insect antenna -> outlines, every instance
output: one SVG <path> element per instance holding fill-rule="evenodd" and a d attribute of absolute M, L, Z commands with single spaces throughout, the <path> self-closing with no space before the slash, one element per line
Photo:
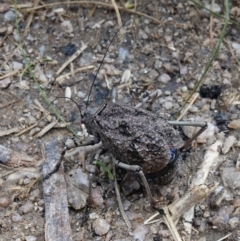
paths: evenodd
<path fill-rule="evenodd" d="M 95 82 L 97 78 L 97 74 L 98 74 L 102 66 L 108 52 L 110 47 L 120 31 L 125 25 L 127 21 L 128 20 L 126 20 L 121 27 L 117 30 L 107 47 L 107 49 L 102 59 L 95 75 L 89 91 L 86 103 L 86 106 L 85 111 L 86 111 L 89 104 L 90 96 L 91 93 Z M 81 119 L 83 119 L 84 115 L 81 111 L 81 109 L 77 102 L 73 99 L 65 96 L 66 97 L 57 97 L 52 101 L 49 103 L 47 108 L 48 108 L 53 105 L 54 102 L 59 99 L 68 99 L 74 102 L 76 106 L 77 106 L 80 113 Z M 56 111 L 57 112 L 57 116 L 62 120 L 63 120 L 60 116 L 60 114 L 56 110 L 54 111 L 56 115 Z M 54 107 L 53 109 L 55 109 Z"/>
<path fill-rule="evenodd" d="M 98 74 L 102 66 L 107 54 L 110 47 L 120 31 L 123 27 L 127 21 L 126 20 L 123 24 L 117 31 L 114 35 L 107 47 L 107 49 L 105 53 L 104 54 L 103 59 L 102 59 L 95 75 L 89 91 L 86 104 L 86 109 L 84 110 L 88 110 L 87 109 L 89 102 L 91 92 L 93 88 L 95 82 L 97 78 L 97 74 Z"/>

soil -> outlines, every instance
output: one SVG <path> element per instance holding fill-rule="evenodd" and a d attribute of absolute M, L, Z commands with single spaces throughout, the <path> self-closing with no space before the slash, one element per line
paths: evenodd
<path fill-rule="evenodd" d="M 30 12 L 31 5 L 26 7 L 10 5 L 12 1 L 2 0 L 7 5 L 0 5 L 0 44 L 1 48 L 0 63 L 0 145 L 15 153 L 16 158 L 4 163 L 0 159 L 0 241 L 45 240 L 46 227 L 44 213 L 44 200 L 41 176 L 41 167 L 45 158 L 43 152 L 45 142 L 54 139 L 61 143 L 62 150 L 69 139 L 74 139 L 74 135 L 65 127 L 52 128 L 42 136 L 34 136 L 50 123 L 57 119 L 39 89 L 40 86 L 51 102 L 58 97 L 69 96 L 69 87 L 71 91 L 71 97 L 75 102 L 60 98 L 55 105 L 61 114 L 74 130 L 82 134 L 81 141 L 85 138 L 81 125 L 81 115 L 85 110 L 89 92 L 93 83 L 88 109 L 99 108 L 106 101 L 114 101 L 119 104 L 133 107 L 154 91 L 158 90 L 159 96 L 144 104 L 142 108 L 148 109 L 167 120 L 175 120 L 179 115 L 179 110 L 183 106 L 210 60 L 220 37 L 224 24 L 224 19 L 213 16 L 190 1 L 135 1 L 137 13 L 126 9 L 119 11 L 123 25 L 118 33 L 119 25 L 114 9 L 107 6 L 87 3 L 45 1 L 38 4 L 40 8 Z M 206 151 L 216 140 L 221 139 L 225 144 L 229 142 L 228 136 L 236 137 L 227 151 L 221 151 L 222 164 L 214 171 L 209 173 L 206 184 L 219 182 L 219 193 L 212 194 L 195 206 L 190 239 L 185 228 L 186 222 L 181 217 L 176 226 L 183 240 L 217 240 L 230 233 L 224 240 L 240 240 L 240 199 L 239 144 L 239 127 L 229 128 L 229 123 L 240 120 L 239 98 L 240 60 L 240 32 L 239 28 L 240 12 L 237 1 L 233 1 L 230 6 L 231 18 L 235 23 L 229 24 L 219 51 L 204 79 L 204 83 L 210 92 L 215 86 L 220 87 L 221 94 L 210 98 L 198 97 L 184 116 L 182 120 L 202 120 L 213 124 L 215 131 L 202 141 L 195 141 L 179 163 L 178 173 L 171 183 L 164 185 L 150 183 L 150 187 L 156 198 L 166 205 L 183 196 L 189 189 L 190 184 L 204 158 Z M 79 210 L 69 207 L 70 223 L 72 231 L 72 240 L 166 240 L 173 240 L 166 225 L 157 223 L 143 226 L 143 221 L 156 212 L 150 205 L 145 189 L 140 187 L 128 196 L 120 189 L 121 196 L 128 217 L 133 228 L 129 231 L 120 213 L 112 181 L 103 182 L 99 177 L 92 185 L 102 193 L 103 203 L 90 210 L 91 216 L 82 224 L 85 208 Z M 64 159 L 64 166 L 66 175 L 80 167 L 79 160 L 80 153 L 72 157 Z M 98 218 L 104 218 L 110 225 L 110 230 L 102 235 L 96 234 Z M 59 73 L 59 68 L 85 44 L 88 47 Z M 217 1 L 213 9 L 224 17 L 225 9 L 222 1 Z M 237 183 L 226 181 L 226 175 L 231 175 L 229 169 L 234 167 Z M 177 128 L 185 141 L 190 130 Z M 222 200 L 215 207 L 211 204 L 224 192 Z M 32 158 L 30 162 L 20 157 L 21 153 Z M 36 123 L 35 127 L 19 135 L 17 134 Z M 110 154 L 106 151 L 99 159 L 107 158 Z M 69 72 L 68 78 L 58 78 Z M 47 111 L 51 111 L 51 115 L 43 118 Z M 75 74 L 76 69 L 88 66 Z M 27 2 L 18 0 L 19 5 Z M 43 108 L 36 105 L 36 99 Z M 31 171 L 37 175 L 28 175 Z M 26 173 L 21 172 L 27 167 Z M 138 227 L 144 227 L 141 232 Z M 199 94 L 199 87 L 195 92 Z M 97 72 L 97 78 L 93 84 Z"/>

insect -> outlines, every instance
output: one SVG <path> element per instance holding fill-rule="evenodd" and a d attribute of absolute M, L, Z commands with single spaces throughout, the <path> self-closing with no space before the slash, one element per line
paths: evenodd
<path fill-rule="evenodd" d="M 129 171 L 135 172 L 139 174 L 144 185 L 152 205 L 154 206 L 156 202 L 152 194 L 147 180 L 159 180 L 162 182 L 168 182 L 172 180 L 177 170 L 177 162 L 181 159 L 181 154 L 197 136 L 201 134 L 206 129 L 207 125 L 205 122 L 191 122 L 167 121 L 153 113 L 144 109 L 124 106 L 109 102 L 106 102 L 97 112 L 93 113 L 87 109 L 89 99 L 96 76 L 90 89 L 86 106 L 86 111 L 82 116 L 82 121 L 85 125 L 89 133 L 93 134 L 95 138 L 95 143 L 102 141 L 104 147 L 114 156 L 116 165 Z M 202 128 L 190 139 L 184 143 L 179 133 L 171 126 L 180 125 L 197 126 Z M 91 200 L 91 184 L 89 190 L 89 200 Z M 99 67 L 98 72 L 101 67 L 106 54 L 106 52 Z M 109 45 L 111 45 L 112 40 Z"/>
<path fill-rule="evenodd" d="M 155 114 L 141 108 L 136 108 L 119 105 L 109 102 L 102 106 L 94 115 L 86 113 L 83 119 L 88 131 L 94 135 L 98 141 L 102 141 L 104 147 L 108 149 L 114 156 L 117 160 L 116 165 L 130 171 L 139 173 L 146 189 L 152 205 L 154 205 L 155 201 L 148 186 L 147 179 L 156 179 L 161 181 L 161 183 L 166 183 L 172 180 L 177 170 L 177 163 L 181 156 L 181 154 L 195 138 L 203 132 L 206 128 L 206 122 L 169 122 L 159 117 Z M 184 143 L 180 135 L 171 125 L 193 125 L 202 127 L 188 142 Z"/>

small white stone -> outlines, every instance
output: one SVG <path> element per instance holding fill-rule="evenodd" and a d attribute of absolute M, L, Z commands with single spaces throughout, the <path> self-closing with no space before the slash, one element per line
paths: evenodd
<path fill-rule="evenodd" d="M 183 86 L 181 89 L 182 92 L 184 93 L 188 91 L 188 90 L 187 86 Z"/>
<path fill-rule="evenodd" d="M 66 87 L 65 92 L 66 101 L 69 101 L 71 98 L 71 88 L 70 87 Z"/>
<path fill-rule="evenodd" d="M 167 74 L 163 73 L 165 74 L 161 74 L 158 79 L 158 81 L 161 81 L 159 82 L 166 84 L 164 83 L 168 83 L 171 79 L 171 77 Z"/>
<path fill-rule="evenodd" d="M 189 108 L 189 112 L 193 113 L 197 113 L 199 111 L 198 107 L 194 106 L 192 106 Z"/>
<path fill-rule="evenodd" d="M 4 19 L 7 21 L 11 21 L 15 20 L 15 13 L 14 12 L 10 10 L 11 11 L 7 11 L 4 15 Z"/>
<path fill-rule="evenodd" d="M 95 213 L 90 213 L 89 218 L 91 219 L 95 219 L 99 218 L 99 215 Z"/>
<path fill-rule="evenodd" d="M 230 219 L 229 220 L 228 222 L 232 229 L 236 228 L 238 226 L 239 228 L 239 223 L 240 221 L 238 217 L 234 217 Z"/>
<path fill-rule="evenodd" d="M 172 102 L 167 101 L 163 103 L 163 107 L 168 110 L 172 108 L 173 106 Z"/>
<path fill-rule="evenodd" d="M 73 32 L 73 27 L 70 21 L 68 20 L 66 20 L 62 22 L 61 25 L 62 30 L 66 33 L 68 33 L 68 34 Z"/>
<path fill-rule="evenodd" d="M 31 235 L 25 237 L 26 241 L 36 241 L 36 237 Z"/>
<path fill-rule="evenodd" d="M 104 219 L 100 218 L 98 218 L 93 222 L 92 226 L 96 234 L 100 236 L 104 235 L 109 232 L 110 227 L 109 223 Z"/>

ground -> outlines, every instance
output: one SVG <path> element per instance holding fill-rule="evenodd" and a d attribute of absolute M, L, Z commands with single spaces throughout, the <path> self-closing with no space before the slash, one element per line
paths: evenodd
<path fill-rule="evenodd" d="M 16 1 L 17 5 L 9 5 L 13 2 L 5 0 L 0 5 L 0 44 L 1 48 L 0 65 L 0 145 L 12 153 L 8 161 L 3 162 L 1 154 L 0 181 L 1 192 L 0 197 L 0 240 L 45 240 L 44 196 L 41 178 L 41 167 L 44 160 L 42 145 L 47 141 L 55 139 L 66 144 L 68 139 L 74 136 L 64 127 L 54 128 L 42 135 L 37 135 L 43 128 L 57 119 L 54 114 L 46 114 L 50 109 L 39 88 L 40 86 L 51 102 L 58 97 L 69 96 L 69 89 L 75 102 L 58 99 L 56 106 L 67 122 L 71 122 L 74 130 L 81 131 L 79 106 L 82 114 L 85 110 L 89 92 L 95 76 L 98 72 L 90 97 L 89 110 L 102 105 L 106 100 L 133 107 L 144 98 L 157 89 L 159 94 L 150 105 L 144 104 L 143 108 L 148 108 L 159 116 L 167 120 L 174 120 L 179 116 L 179 112 L 213 56 L 225 23 L 224 15 L 226 11 L 222 1 L 217 1 L 211 9 L 222 16 L 210 15 L 208 11 L 190 1 L 135 1 L 135 9 L 120 9 L 122 25 L 117 37 L 113 38 L 121 25 L 118 21 L 116 12 L 112 7 L 112 2 L 96 5 L 88 3 L 44 1 L 37 4 L 38 8 L 33 11 L 32 6 L 24 1 Z M 199 94 L 182 119 L 187 120 L 202 120 L 212 124 L 214 131 L 201 141 L 195 142 L 179 164 L 178 174 L 170 184 L 158 186 L 150 184 L 156 198 L 161 199 L 167 205 L 181 197 L 188 191 L 194 176 L 198 170 L 210 145 L 220 140 L 224 143 L 218 157 L 219 165 L 209 175 L 206 181 L 207 186 L 219 181 L 218 191 L 195 205 L 190 239 L 185 229 L 185 222 L 181 217 L 176 226 L 183 240 L 217 240 L 230 233 L 226 240 L 240 240 L 239 226 L 240 222 L 239 124 L 240 114 L 239 104 L 240 52 L 240 32 L 239 28 L 240 12 L 237 1 L 233 1 L 230 6 L 231 20 L 228 25 L 218 53 L 204 79 L 204 84 L 210 88 L 220 87 L 222 93 L 216 98 L 204 98 Z M 143 226 L 143 222 L 156 211 L 150 207 L 149 201 L 143 188 L 125 196 L 121 188 L 121 195 L 127 215 L 133 228 L 129 231 L 122 218 L 119 211 L 112 183 L 108 180 L 108 185 L 98 180 L 93 187 L 101 192 L 104 202 L 91 210 L 90 218 L 80 227 L 85 209 L 76 210 L 70 207 L 69 212 L 73 240 L 174 240 L 165 224 L 155 224 Z M 79 154 L 65 159 L 65 169 L 66 175 L 79 168 Z M 110 230 L 101 236 L 96 234 L 98 218 L 103 218 L 110 226 Z M 64 68 L 60 69 L 63 64 L 85 45 L 85 49 Z M 185 141 L 190 130 L 177 129 Z M 106 52 L 107 53 L 99 72 L 98 68 Z M 107 160 L 107 152 L 99 157 Z M 204 1 L 205 6 L 210 7 L 210 2 Z M 20 153 L 26 157 L 20 159 Z M 123 1 L 116 3 L 122 6 Z M 34 128 L 26 129 L 35 124 Z M 194 93 L 200 93 L 198 88 Z M 108 50 L 109 43 L 113 40 Z"/>

